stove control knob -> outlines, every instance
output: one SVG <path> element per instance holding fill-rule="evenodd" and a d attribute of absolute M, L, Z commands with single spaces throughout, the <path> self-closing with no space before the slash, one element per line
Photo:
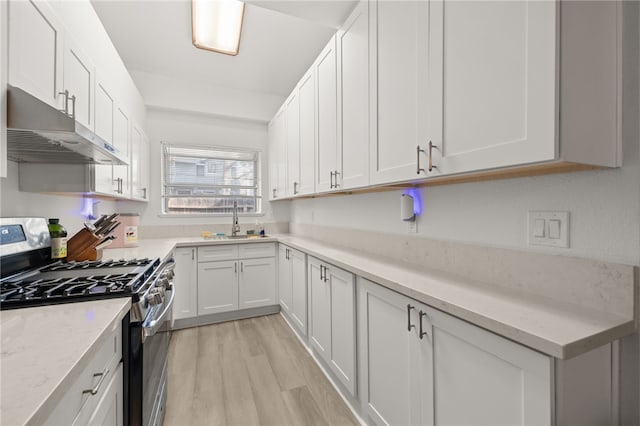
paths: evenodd
<path fill-rule="evenodd" d="M 162 277 L 158 282 L 157 286 L 158 288 L 169 289 L 170 285 L 170 282 L 168 278 L 164 277 Z"/>
<path fill-rule="evenodd" d="M 169 279 L 170 279 L 174 278 L 175 274 L 173 269 L 168 269 L 164 274 L 165 277 Z"/>
<path fill-rule="evenodd" d="M 152 289 L 149 293 L 146 298 L 149 304 L 153 306 L 156 305 L 161 304 L 163 301 L 163 296 L 161 292 L 157 289 Z"/>

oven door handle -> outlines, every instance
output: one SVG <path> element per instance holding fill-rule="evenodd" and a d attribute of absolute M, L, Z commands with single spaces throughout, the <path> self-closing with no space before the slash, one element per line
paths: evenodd
<path fill-rule="evenodd" d="M 172 307 L 174 301 L 175 295 L 175 289 L 171 290 L 171 295 L 168 302 L 160 315 L 156 319 L 152 320 L 146 325 L 143 324 L 143 338 L 149 337 L 155 335 L 159 328 L 163 322 L 164 318 Z"/>

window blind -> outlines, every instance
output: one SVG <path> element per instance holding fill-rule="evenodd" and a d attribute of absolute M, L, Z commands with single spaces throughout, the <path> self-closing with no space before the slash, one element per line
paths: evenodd
<path fill-rule="evenodd" d="M 260 153 L 256 151 L 245 151 L 216 147 L 195 147 L 163 143 L 162 147 L 163 153 L 163 210 L 165 214 L 232 214 L 234 201 L 237 202 L 239 213 L 261 213 L 261 195 L 259 181 L 259 167 Z"/>

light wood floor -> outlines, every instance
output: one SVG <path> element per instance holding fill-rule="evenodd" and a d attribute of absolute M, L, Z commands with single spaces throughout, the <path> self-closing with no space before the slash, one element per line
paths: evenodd
<path fill-rule="evenodd" d="M 164 426 L 210 425 L 358 425 L 348 408 L 280 315 L 272 315 L 176 331 L 172 335 L 169 353 L 168 394 Z"/>

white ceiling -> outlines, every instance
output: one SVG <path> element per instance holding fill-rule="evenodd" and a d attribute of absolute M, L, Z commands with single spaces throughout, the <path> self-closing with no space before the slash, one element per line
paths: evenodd
<path fill-rule="evenodd" d="M 191 3 L 187 0 L 160 1 L 140 0 L 135 1 L 92 0 L 93 5 L 127 68 L 194 82 L 198 81 L 223 87 L 283 96 L 289 93 L 340 24 L 357 2 L 352 0 L 300 1 L 280 1 L 254 0 L 246 6 L 239 54 L 235 57 L 198 49 L 191 44 Z"/>

